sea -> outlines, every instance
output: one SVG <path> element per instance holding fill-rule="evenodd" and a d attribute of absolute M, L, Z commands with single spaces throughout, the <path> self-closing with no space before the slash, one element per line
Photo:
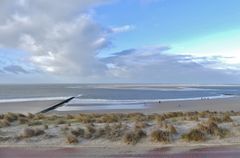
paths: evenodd
<path fill-rule="evenodd" d="M 96 106 L 102 109 L 107 108 L 109 109 L 119 107 L 114 105 L 121 105 L 121 107 L 127 109 L 131 104 L 131 108 L 134 106 L 138 106 L 138 108 L 144 108 L 144 103 L 153 102 L 165 101 L 178 100 L 188 100 L 219 98 L 229 97 L 236 96 L 240 95 L 240 85 L 213 85 L 209 86 L 203 85 L 174 85 L 152 84 L 31 84 L 19 85 L 13 84 L 15 85 L 0 85 L 0 102 L 9 102 L 30 101 L 53 100 L 62 99 L 66 99 L 70 97 L 76 97 L 72 100 L 65 106 L 77 109 L 77 107 L 86 108 L 86 106 L 91 105 L 92 108 L 96 108 Z"/>

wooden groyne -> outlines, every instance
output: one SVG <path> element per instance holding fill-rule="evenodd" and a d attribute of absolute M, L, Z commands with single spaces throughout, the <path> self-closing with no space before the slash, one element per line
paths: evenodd
<path fill-rule="evenodd" d="M 59 103 L 49 107 L 50 108 L 47 108 L 37 113 L 45 113 L 55 109 L 61 106 L 66 103 L 67 103 L 76 97 L 71 97 L 67 99 L 62 101 Z"/>

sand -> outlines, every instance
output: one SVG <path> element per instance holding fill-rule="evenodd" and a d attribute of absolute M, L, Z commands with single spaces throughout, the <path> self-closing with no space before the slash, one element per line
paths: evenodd
<path fill-rule="evenodd" d="M 230 97 L 228 98 L 208 99 L 200 100 L 196 100 L 174 101 L 166 101 L 159 103 L 158 102 L 154 103 L 144 103 L 143 106 L 145 108 L 135 108 L 138 107 L 134 105 L 133 108 L 123 109 L 98 109 L 84 110 L 78 111 L 80 110 L 66 111 L 59 111 L 55 110 L 50 112 L 51 113 L 59 113 L 63 114 L 70 113 L 77 113 L 81 112 L 88 113 L 103 113 L 114 112 L 118 113 L 125 112 L 139 112 L 147 114 L 155 113 L 159 113 L 179 111 L 207 111 L 205 110 L 214 111 L 229 111 L 231 110 L 236 111 L 240 111 L 240 97 Z M 39 112 L 56 104 L 64 100 L 48 100 L 46 101 L 30 101 L 14 102 L 0 103 L 0 114 L 3 113 L 9 112 L 20 113 L 35 113 Z"/>
<path fill-rule="evenodd" d="M 10 112 L 17 113 L 21 113 L 25 114 L 30 113 L 36 113 L 42 111 L 42 110 L 50 107 L 62 101 L 63 100 L 49 100 L 47 101 L 28 101 L 16 102 L 12 102 L 0 103 L 0 114 Z"/>
<path fill-rule="evenodd" d="M 199 100 L 195 100 L 179 101 L 172 101 L 168 102 L 156 103 L 148 106 L 150 106 L 152 110 L 147 111 L 149 112 L 155 112 L 153 111 L 160 112 L 164 112 L 183 111 L 207 111 L 205 110 L 214 111 L 229 111 L 231 110 L 236 111 L 240 111 L 240 97 L 232 97 L 228 98 L 210 99 Z"/>
<path fill-rule="evenodd" d="M 222 140 L 211 140 L 201 144 L 202 143 L 189 144 L 181 142 L 176 142 L 170 145 L 145 143 L 142 145 L 131 146 L 121 143 L 111 143 L 107 141 L 105 142 L 101 140 L 86 142 L 80 145 L 71 146 L 59 142 L 64 142 L 64 140 L 52 138 L 50 143 L 40 139 L 30 141 L 15 143 L 15 142 L 0 144 L 0 158 L 11 157 L 25 157 L 23 158 L 32 157 L 49 157 L 49 156 L 62 158 L 69 157 L 161 157 L 174 157 L 178 158 L 187 157 L 216 157 L 220 158 L 232 156 L 233 157 L 238 157 L 239 153 L 240 135 L 239 133 L 240 125 L 236 131 L 237 136 Z M 158 103 L 145 103 L 145 109 L 130 109 L 126 110 L 122 109 L 107 110 L 107 109 L 101 110 L 99 109 L 93 110 L 62 112 L 55 111 L 49 112 L 58 114 L 77 113 L 81 112 L 88 113 L 106 113 L 111 112 L 115 113 L 130 112 L 139 112 L 147 114 L 156 113 L 160 113 L 178 111 L 203 111 L 207 110 L 212 111 L 240 111 L 240 97 L 230 97 L 232 98 L 227 98 L 204 100 L 173 101 L 169 101 Z M 60 100 L 56 100 L 52 101 L 37 101 L 6 103 L 0 103 L 0 113 L 12 112 L 23 113 L 29 113 L 27 112 L 35 113 L 60 102 Z M 207 151 L 199 149 L 200 148 L 212 146 L 218 146 L 219 144 L 229 146 L 225 148 L 221 147 L 216 150 L 215 149 Z M 10 127 L 5 129 L 8 130 L 18 131 L 20 128 Z M 190 121 L 185 128 L 189 129 L 193 127 L 197 124 L 191 125 Z M 240 117 L 233 118 L 236 122 L 240 122 Z M 167 147 L 171 147 L 171 150 L 165 151 L 163 147 Z M 183 128 L 184 124 L 180 124 L 179 129 Z M 174 148 L 179 152 L 172 153 Z M 184 152 L 180 148 L 185 145 Z M 50 128 L 49 131 L 54 130 L 54 128 Z M 195 148 L 200 150 L 189 150 Z M 232 145 L 236 145 L 233 148 Z M 61 126 L 58 127 L 60 130 Z M 225 125 L 230 125 L 231 123 Z"/>

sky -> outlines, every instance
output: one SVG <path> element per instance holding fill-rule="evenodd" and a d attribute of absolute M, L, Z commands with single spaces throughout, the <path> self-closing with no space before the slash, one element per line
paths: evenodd
<path fill-rule="evenodd" d="M 240 84 L 240 19 L 239 0 L 146 0 L 64 0 L 60 2 L 56 0 L 0 0 L 0 84 L 11 83 L 173 83 L 196 84 Z"/>

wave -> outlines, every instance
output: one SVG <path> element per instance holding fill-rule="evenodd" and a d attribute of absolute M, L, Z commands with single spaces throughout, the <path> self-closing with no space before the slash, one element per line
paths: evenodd
<path fill-rule="evenodd" d="M 115 85 L 108 86 L 110 85 L 106 86 L 107 85 L 103 86 L 98 86 L 100 85 L 96 86 L 88 87 L 89 88 L 101 89 L 101 88 L 105 89 L 109 89 L 126 90 L 148 90 L 165 91 L 221 91 L 218 89 L 205 88 L 191 87 L 156 87 L 140 86 L 133 87 L 131 86 L 124 86 L 126 87 L 118 86 L 113 86 Z M 81 89 L 84 87 L 80 86 L 70 86 L 65 88 L 74 89 Z"/>
<path fill-rule="evenodd" d="M 109 105 L 93 106 L 67 106 L 67 105 L 60 107 L 54 110 L 59 111 L 74 111 L 91 110 L 118 110 L 122 109 L 126 110 L 133 109 L 144 109 L 147 107 L 143 104 L 125 104 L 117 105 L 113 104 L 115 105 Z"/>
<path fill-rule="evenodd" d="M 220 95 L 216 96 L 200 97 L 187 98 L 183 98 L 167 99 L 147 99 L 129 100 L 119 100 L 101 99 L 88 99 L 80 98 L 76 98 L 72 100 L 68 103 L 66 104 L 70 105 L 85 104 L 128 104 L 145 103 L 149 103 L 162 101 L 161 102 L 173 101 L 177 101 L 194 100 L 199 100 L 210 99 L 214 99 L 229 98 L 237 96 L 235 95 Z"/>
<path fill-rule="evenodd" d="M 161 101 L 162 102 L 171 101 L 175 101 L 194 100 L 209 99 L 213 99 L 228 98 L 234 97 L 237 95 L 222 95 L 214 96 L 202 97 L 188 98 L 184 98 L 166 99 L 147 99 L 129 100 L 120 100 L 102 99 L 87 99 L 81 98 L 82 95 L 80 94 L 77 96 L 67 104 L 69 105 L 80 104 L 127 104 L 142 103 L 146 103 L 157 102 Z M 47 97 L 29 98 L 23 98 L 5 99 L 0 99 L 0 103 L 16 102 L 20 102 L 39 101 L 44 101 L 59 100 L 63 100 L 67 99 L 72 96 L 62 96 L 60 97 Z"/>

